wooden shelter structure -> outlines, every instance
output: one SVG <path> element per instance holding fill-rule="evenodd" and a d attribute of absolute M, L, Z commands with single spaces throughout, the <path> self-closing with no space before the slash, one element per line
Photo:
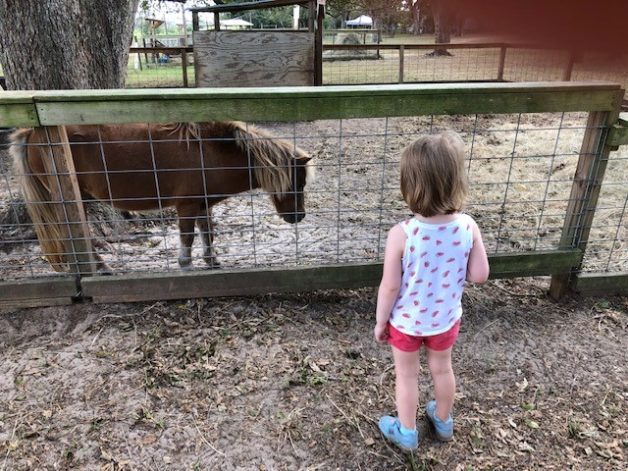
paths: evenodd
<path fill-rule="evenodd" d="M 322 43 L 324 8 L 324 0 L 262 0 L 261 1 L 191 8 L 193 28 L 196 86 L 227 87 L 301 85 L 322 85 Z M 296 5 L 308 7 L 310 12 L 307 31 L 299 30 L 253 30 L 227 31 L 221 30 L 220 14 L 289 6 Z M 199 31 L 199 13 L 214 13 L 214 30 Z"/>

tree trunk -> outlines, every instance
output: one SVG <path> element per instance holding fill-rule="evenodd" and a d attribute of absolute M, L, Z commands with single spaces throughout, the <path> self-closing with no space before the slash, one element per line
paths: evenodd
<path fill-rule="evenodd" d="M 418 35 L 422 33 L 421 28 L 420 5 L 420 0 L 415 0 L 410 6 L 411 15 L 412 19 L 412 28 L 414 35 Z"/>
<path fill-rule="evenodd" d="M 0 62 L 3 67 L 8 89 L 18 90 L 53 89 L 123 88 L 133 28 L 133 21 L 139 0 L 82 0 L 26 1 L 0 0 Z"/>
<path fill-rule="evenodd" d="M 436 0 L 434 7 L 435 35 L 435 42 L 439 44 L 451 43 L 451 20 L 450 9 L 447 0 Z M 446 48 L 437 48 L 429 55 L 438 56 L 451 56 L 451 55 Z"/>

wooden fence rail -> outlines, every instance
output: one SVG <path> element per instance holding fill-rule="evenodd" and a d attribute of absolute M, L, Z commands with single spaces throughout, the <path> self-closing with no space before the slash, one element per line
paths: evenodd
<path fill-rule="evenodd" d="M 73 124 L 100 124 L 194 122 L 218 120 L 271 121 L 284 122 L 355 118 L 380 118 L 409 116 L 570 112 L 588 112 L 594 125 L 583 141 L 572 193 L 574 203 L 568 210 L 560 246 L 556 250 L 491 254 L 492 278 L 553 274 L 552 292 L 558 296 L 574 283 L 574 274 L 582 262 L 587 240 L 587 223 L 594 214 L 600 184 L 604 176 L 603 161 L 610 147 L 626 143 L 628 137 L 618 117 L 619 105 L 624 94 L 619 85 L 592 83 L 523 83 L 322 87 L 153 90 L 81 90 L 26 92 L 8 92 L 0 95 L 0 126 L 37 126 L 60 127 Z M 0 305 L 23 306 L 67 302 L 81 297 L 105 302 L 184 298 L 333 288 L 368 286 L 376 284 L 382 274 L 379 262 L 270 269 L 225 270 L 205 272 L 151 274 L 147 272 L 108 277 L 76 274 L 54 279 L 0 282 Z M 70 232 L 69 238 L 85 239 Z M 71 179 L 72 169 L 65 172 Z M 77 210 L 76 217 L 85 217 Z"/>

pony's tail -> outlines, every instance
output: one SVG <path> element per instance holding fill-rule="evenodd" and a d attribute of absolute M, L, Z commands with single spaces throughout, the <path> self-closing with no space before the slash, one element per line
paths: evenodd
<path fill-rule="evenodd" d="M 10 139 L 11 143 L 10 154 L 12 156 L 14 172 L 18 179 L 21 187 L 27 210 L 37 235 L 43 256 L 47 259 L 55 271 L 67 271 L 68 269 L 64 255 L 65 249 L 63 243 L 64 235 L 51 203 L 51 195 L 49 191 L 33 173 L 28 164 L 27 155 L 29 148 L 26 144 L 33 135 L 38 143 L 46 141 L 39 139 L 37 130 L 30 128 L 26 129 L 20 129 L 11 134 Z M 45 158 L 44 153 L 46 149 L 42 146 L 30 147 L 30 151 L 40 153 L 40 158 Z"/>

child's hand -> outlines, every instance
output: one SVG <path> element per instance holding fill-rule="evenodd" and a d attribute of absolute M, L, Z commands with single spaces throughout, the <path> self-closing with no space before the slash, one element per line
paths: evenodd
<path fill-rule="evenodd" d="M 386 323 L 384 324 L 376 324 L 375 328 L 374 329 L 374 336 L 375 340 L 379 343 L 385 343 L 388 338 L 388 324 Z"/>

